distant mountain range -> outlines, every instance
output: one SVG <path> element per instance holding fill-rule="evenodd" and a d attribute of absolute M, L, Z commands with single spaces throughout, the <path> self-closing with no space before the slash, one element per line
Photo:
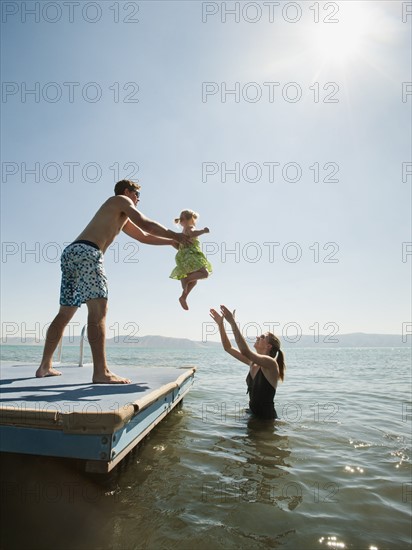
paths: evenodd
<path fill-rule="evenodd" d="M 298 340 L 281 338 L 283 348 L 311 347 L 325 347 L 329 348 L 342 347 L 410 347 L 412 343 L 412 337 L 399 335 L 383 334 L 352 333 L 350 334 L 337 334 L 333 337 L 329 335 L 318 335 L 316 339 L 314 335 L 302 335 Z M 209 341 L 205 342 L 192 340 L 184 338 L 175 338 L 152 335 L 133 337 L 126 335 L 113 338 L 107 339 L 107 346 L 170 349 L 207 349 L 220 347 L 221 343 L 217 341 Z M 2 338 L 2 345 L 43 345 L 43 341 L 36 341 L 35 338 L 28 338 L 24 341 L 19 337 L 10 337 L 6 338 Z M 80 340 L 80 336 L 72 337 L 66 336 L 63 340 L 63 346 L 79 346 Z"/>

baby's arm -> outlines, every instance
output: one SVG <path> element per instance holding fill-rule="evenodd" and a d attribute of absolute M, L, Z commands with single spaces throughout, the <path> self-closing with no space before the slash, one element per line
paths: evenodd
<path fill-rule="evenodd" d="M 205 227 L 204 229 L 198 230 L 190 230 L 188 233 L 189 236 L 193 237 L 197 237 L 204 234 L 209 233 L 209 228 Z"/>

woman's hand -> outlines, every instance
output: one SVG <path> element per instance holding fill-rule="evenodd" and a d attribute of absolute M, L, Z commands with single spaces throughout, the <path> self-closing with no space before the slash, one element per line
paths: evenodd
<path fill-rule="evenodd" d="M 219 314 L 216 310 L 212 309 L 210 309 L 210 315 L 217 324 L 218 326 L 222 326 L 224 321 L 223 316 L 219 315 Z"/>
<path fill-rule="evenodd" d="M 235 323 L 235 311 L 237 310 L 233 310 L 233 314 L 226 306 L 222 305 L 221 306 L 221 311 L 223 318 L 227 320 L 229 323 L 230 324 Z"/>

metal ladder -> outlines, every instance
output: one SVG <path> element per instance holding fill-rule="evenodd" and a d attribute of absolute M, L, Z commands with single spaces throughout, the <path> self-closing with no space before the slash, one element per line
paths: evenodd
<path fill-rule="evenodd" d="M 80 349 L 78 366 L 83 368 L 84 364 L 83 362 L 84 350 L 84 342 L 87 325 L 88 324 L 85 324 L 82 329 L 80 339 Z M 59 342 L 57 350 L 57 360 L 52 362 L 55 365 L 60 364 L 61 362 L 62 353 L 63 337 L 62 337 Z"/>

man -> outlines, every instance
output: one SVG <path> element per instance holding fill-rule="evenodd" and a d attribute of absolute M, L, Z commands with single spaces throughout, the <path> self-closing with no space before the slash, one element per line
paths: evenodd
<path fill-rule="evenodd" d="M 191 240 L 182 233 L 177 233 L 167 229 L 158 223 L 147 218 L 135 209 L 140 197 L 140 185 L 128 180 L 121 180 L 114 185 L 115 196 L 108 199 L 100 208 L 87 226 L 76 239 L 63 251 L 61 259 L 62 276 L 60 300 L 60 310 L 48 329 L 41 365 L 36 372 L 36 377 L 56 376 L 62 374 L 52 367 L 52 358 L 66 326 L 82 303 L 86 303 L 88 308 L 88 339 L 91 347 L 93 360 L 93 383 L 112 383 L 117 384 L 130 383 L 129 379 L 118 376 L 110 371 L 107 365 L 105 350 L 105 336 L 108 293 L 106 276 L 103 265 L 103 255 L 118 234 L 122 230 L 129 236 L 143 243 L 155 245 L 174 245 L 175 241 L 188 244 Z"/>

